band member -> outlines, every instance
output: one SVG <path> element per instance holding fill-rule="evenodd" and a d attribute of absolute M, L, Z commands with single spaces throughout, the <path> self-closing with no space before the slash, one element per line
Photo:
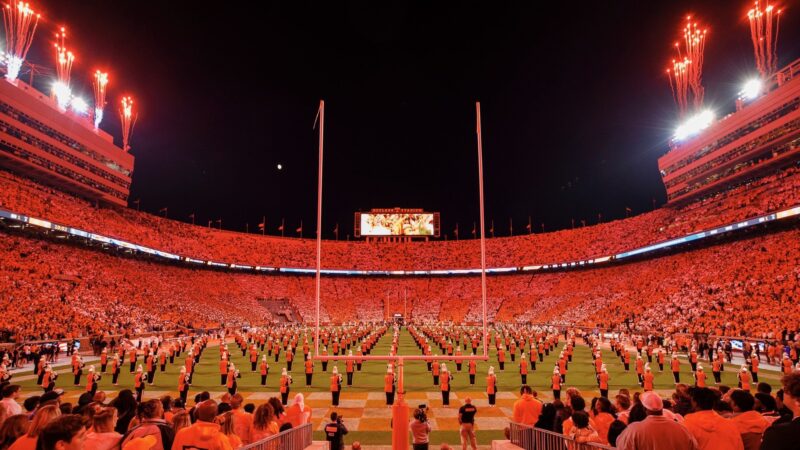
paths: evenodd
<path fill-rule="evenodd" d="M 738 375 L 738 387 L 746 392 L 750 392 L 751 388 L 750 383 L 751 385 L 751 378 L 750 373 L 745 365 L 742 366 Z"/>
<path fill-rule="evenodd" d="M 388 407 L 394 404 L 395 386 L 395 379 L 391 365 L 388 365 L 386 374 L 384 377 L 384 390 L 386 397 L 386 403 Z"/>
<path fill-rule="evenodd" d="M 665 353 L 663 349 L 664 348 L 659 348 L 658 351 L 657 355 L 657 359 L 659 366 L 659 372 L 663 372 L 665 360 Z"/>
<path fill-rule="evenodd" d="M 487 393 L 489 406 L 492 407 L 495 405 L 497 389 L 496 381 L 497 381 L 494 369 L 491 365 L 488 370 L 486 381 L 487 385 L 486 391 Z"/>
<path fill-rule="evenodd" d="M 323 372 L 325 372 L 327 371 L 328 361 L 325 359 L 323 359 L 321 363 Z M 323 356 L 327 356 L 328 354 L 327 347 L 323 345 L 323 349 L 321 355 Z"/>
<path fill-rule="evenodd" d="M 639 385 L 643 385 L 644 378 L 643 380 L 644 373 L 644 362 L 641 356 L 642 355 L 637 355 L 635 365 L 635 367 L 638 379 Z"/>
<path fill-rule="evenodd" d="M 642 375 L 642 386 L 645 392 L 652 391 L 654 388 L 654 376 L 651 371 L 649 364 L 644 364 L 644 372 Z"/>
<path fill-rule="evenodd" d="M 551 386 L 553 393 L 554 399 L 560 400 L 561 390 L 561 378 L 558 367 L 554 367 L 553 374 L 551 378 Z"/>
<path fill-rule="evenodd" d="M 80 379 L 82 375 L 82 369 L 85 365 L 82 360 L 80 356 L 76 353 L 73 358 L 72 366 L 72 370 L 74 377 L 74 385 L 78 387 L 80 383 Z"/>
<path fill-rule="evenodd" d="M 350 359 L 349 358 L 346 362 L 346 370 L 347 382 L 347 386 L 352 386 L 353 377 L 354 373 L 354 361 Z M 352 351 L 348 351 L 348 356 L 353 356 Z"/>
<path fill-rule="evenodd" d="M 281 399 L 283 406 L 287 406 L 288 396 L 290 392 L 290 385 L 293 381 L 291 375 L 288 374 L 286 368 L 282 368 L 281 376 L 280 381 L 280 387 Z"/>
<path fill-rule="evenodd" d="M 115 354 L 112 358 L 111 368 L 112 380 L 112 384 L 116 386 L 117 382 L 121 369 L 121 361 L 119 355 Z"/>
<path fill-rule="evenodd" d="M 290 346 L 286 351 L 286 356 L 287 370 L 290 371 L 292 370 L 292 363 L 294 358 L 294 354 Z"/>
<path fill-rule="evenodd" d="M 130 369 L 130 373 L 134 373 L 136 369 L 137 357 L 137 352 L 136 348 L 132 345 L 131 345 L 128 352 L 129 356 Z"/>
<path fill-rule="evenodd" d="M 227 384 L 228 364 L 227 356 L 223 352 L 221 359 L 219 363 L 219 371 L 221 379 L 221 385 L 225 386 Z"/>
<path fill-rule="evenodd" d="M 505 347 L 501 345 L 498 351 L 498 360 L 499 366 L 501 371 L 504 371 L 504 366 L 506 359 L 506 353 L 504 348 Z"/>
<path fill-rule="evenodd" d="M 605 363 L 601 366 L 601 370 L 598 376 L 598 380 L 601 397 L 608 398 L 609 382 L 609 377 Z"/>
<path fill-rule="evenodd" d="M 233 363 L 229 363 L 229 370 L 227 374 L 226 386 L 230 395 L 235 395 L 237 390 L 238 385 L 236 380 L 241 377 L 240 371 L 236 369 Z"/>
<path fill-rule="evenodd" d="M 155 373 L 156 373 L 156 357 L 152 351 L 148 353 L 148 354 L 145 360 L 147 372 L 147 379 L 149 385 L 153 385 Z"/>
<path fill-rule="evenodd" d="M 49 364 L 45 364 L 45 371 L 41 385 L 45 393 L 53 390 L 55 386 L 55 382 L 58 376 L 56 372 L 52 370 L 51 366 Z"/>
<path fill-rule="evenodd" d="M 262 357 L 260 365 L 261 385 L 264 386 L 266 385 L 267 377 L 269 369 L 269 366 L 267 362 L 267 355 L 262 355 Z"/>
<path fill-rule="evenodd" d="M 717 385 L 721 383 L 721 365 L 720 360 L 717 358 L 712 361 L 712 372 L 715 382 Z"/>
<path fill-rule="evenodd" d="M 696 387 L 702 388 L 706 387 L 706 375 L 703 370 L 703 366 L 697 363 L 696 370 L 693 375 L 694 377 Z"/>
<path fill-rule="evenodd" d="M 90 393 L 93 398 L 97 390 L 97 382 L 101 379 L 101 375 L 95 373 L 95 366 L 91 365 L 88 370 L 86 391 Z"/>
<path fill-rule="evenodd" d="M 470 359 L 468 362 L 468 368 L 470 386 L 475 384 L 475 380 L 477 368 L 477 364 L 475 360 Z M 471 356 L 475 356 L 474 354 Z"/>
<path fill-rule="evenodd" d="M 759 359 L 757 353 L 753 352 L 750 357 L 750 371 L 752 376 L 752 380 L 755 384 L 759 382 L 758 376 L 759 366 Z"/>
<path fill-rule="evenodd" d="M 524 353 L 522 353 L 520 359 L 519 368 L 521 379 L 521 384 L 523 385 L 527 384 L 528 366 L 528 364 Z"/>
<path fill-rule="evenodd" d="M 304 365 L 306 382 L 306 387 L 310 387 L 312 383 L 313 377 L 314 364 L 312 359 L 310 358 L 309 358 L 304 361 Z"/>
<path fill-rule="evenodd" d="M 37 375 L 38 373 L 37 384 L 41 385 L 44 377 L 45 371 L 45 367 L 47 364 L 45 356 L 41 356 L 38 363 L 37 364 Z"/>
<path fill-rule="evenodd" d="M 434 387 L 439 385 L 440 372 L 440 368 L 441 368 L 438 362 L 437 362 L 435 358 L 432 363 L 432 369 L 433 383 Z"/>
<path fill-rule="evenodd" d="M 167 351 L 163 349 L 161 349 L 158 354 L 159 358 L 160 372 L 165 372 L 166 370 L 167 358 Z"/>
<path fill-rule="evenodd" d="M 250 355 L 251 371 L 254 372 L 257 370 L 258 358 L 258 350 L 257 345 L 253 344 L 250 349 Z"/>
<path fill-rule="evenodd" d="M 106 371 L 108 360 L 108 352 L 107 348 L 104 347 L 101 352 L 100 359 L 101 369 L 101 373 L 105 373 Z"/>
<path fill-rule="evenodd" d="M 180 373 L 178 379 L 178 388 L 179 394 L 183 404 L 186 404 L 190 384 L 190 375 L 188 374 L 185 366 L 181 366 Z"/>
<path fill-rule="evenodd" d="M 673 353 L 672 355 L 671 366 L 671 370 L 673 374 L 675 384 L 681 383 L 680 382 L 680 362 L 679 362 L 677 354 Z"/>
<path fill-rule="evenodd" d="M 440 379 L 441 391 L 443 407 L 449 407 L 450 383 L 453 377 L 449 372 L 445 364 L 443 362 L 441 365 L 441 374 Z"/>
<path fill-rule="evenodd" d="M 147 375 L 148 374 L 144 373 L 142 365 L 140 364 L 137 369 L 134 378 L 134 385 L 136 393 L 136 399 L 140 404 L 147 379 Z"/>
<path fill-rule="evenodd" d="M 339 399 L 341 391 L 342 377 L 338 371 L 338 367 L 334 366 L 332 370 L 332 374 L 330 380 L 330 389 L 332 396 L 332 406 L 339 406 Z"/>

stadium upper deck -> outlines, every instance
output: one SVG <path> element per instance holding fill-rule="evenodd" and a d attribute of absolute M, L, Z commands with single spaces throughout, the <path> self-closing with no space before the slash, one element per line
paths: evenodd
<path fill-rule="evenodd" d="M 769 171 L 792 164 L 797 159 L 800 150 L 800 59 L 775 74 L 761 89 L 767 93 L 747 103 L 741 98 L 737 103 L 739 110 L 711 125 L 698 136 L 672 141 L 672 150 L 659 159 L 658 163 L 670 203 L 681 202 L 727 188 L 743 179 L 752 178 Z"/>
<path fill-rule="evenodd" d="M 0 166 L 25 174 L 40 182 L 94 202 L 126 206 L 134 164 L 134 156 L 113 144 L 113 137 L 103 131 L 95 128 L 87 118 L 78 116 L 70 111 L 61 111 L 54 100 L 37 91 L 20 80 L 9 82 L 3 80 L 0 84 Z"/>

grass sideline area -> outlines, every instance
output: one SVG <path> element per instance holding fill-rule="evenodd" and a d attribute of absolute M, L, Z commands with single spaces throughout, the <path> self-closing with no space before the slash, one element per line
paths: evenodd
<path fill-rule="evenodd" d="M 475 386 L 469 385 L 467 363 L 459 373 L 452 361 L 446 364 L 455 378 L 451 384 L 451 408 L 442 408 L 439 386 L 435 386 L 424 361 L 409 361 L 405 363 L 404 378 L 408 405 L 412 408 L 424 402 L 431 408 L 432 443 L 458 443 L 457 409 L 468 395 L 479 409 L 477 418 L 478 442 L 487 445 L 491 440 L 504 438 L 502 429 L 506 426 L 521 383 L 518 361 L 507 360 L 504 372 L 500 370 L 493 350 L 489 362 L 479 362 Z M 292 374 L 294 379 L 289 399 L 297 392 L 306 393 L 307 403 L 312 407 L 315 430 L 319 430 L 331 411 L 337 411 L 345 415 L 345 424 L 352 429 L 346 440 L 347 444 L 357 440 L 365 444 L 389 444 L 392 440 L 389 426 L 390 410 L 386 407 L 383 392 L 383 377 L 386 372 L 386 363 L 381 361 L 365 362 L 360 372 L 356 371 L 353 386 L 349 387 L 343 382 L 341 407 L 332 409 L 329 388 L 331 370 L 335 364 L 344 376 L 345 365 L 343 361 L 329 363 L 327 372 L 323 372 L 321 363 L 316 361 L 312 387 L 306 387 L 301 354 L 294 362 Z M 280 371 L 285 365 L 285 354 L 281 353 L 279 363 L 274 363 L 274 356 L 268 358 L 270 369 L 266 387 L 260 386 L 260 375 L 250 371 L 249 357 L 244 357 L 234 342 L 228 342 L 232 361 L 241 372 L 237 387 L 247 402 L 261 404 L 271 396 L 277 396 Z M 588 399 L 598 395 L 590 351 L 587 345 L 577 344 L 564 387 L 577 387 Z M 196 369 L 189 395 L 189 405 L 193 404 L 193 395 L 205 390 L 217 398 L 226 391 L 219 383 L 217 346 L 212 344 L 205 351 Z M 631 371 L 625 373 L 623 363 L 607 348 L 602 354 L 610 376 L 610 392 L 612 396 L 620 389 L 641 390 L 631 363 Z M 177 398 L 177 378 L 184 358 L 180 357 L 163 372 L 157 371 L 154 385 L 148 385 L 144 393 L 144 399 L 170 395 Z M 558 354 L 552 352 L 528 376 L 528 382 L 545 402 L 551 401 L 550 378 Z M 116 391 L 133 388 L 133 376 L 128 371 L 129 365 L 124 362 L 117 387 L 111 384 L 111 375 L 105 374 L 99 383 L 99 390 L 105 390 L 112 399 Z M 77 403 L 77 397 L 85 391 L 85 375 L 79 387 L 72 386 L 73 378 L 68 368 L 61 368 L 56 386 L 66 391 L 65 401 Z M 485 379 L 489 365 L 495 367 L 499 387 L 497 407 L 489 409 L 486 404 Z M 23 397 L 42 393 L 31 371 L 16 374 L 11 383 L 23 385 Z M 650 366 L 655 376 L 655 389 L 666 395 L 675 388 L 670 369 L 660 373 L 655 363 Z M 407 330 L 402 329 L 399 343 L 399 353 L 410 355 L 420 354 Z M 729 386 L 736 386 L 738 365 L 727 364 L 721 381 Z M 373 349 L 372 355 L 387 355 L 391 344 L 391 335 L 386 333 Z M 777 390 L 780 375 L 775 371 L 761 370 L 760 379 L 769 383 Z M 689 363 L 682 358 L 681 382 L 693 383 Z M 703 362 L 711 382 L 710 363 Z M 315 431 L 315 439 L 323 439 L 322 431 Z M 100 371 L 99 361 L 87 365 L 93 364 Z"/>

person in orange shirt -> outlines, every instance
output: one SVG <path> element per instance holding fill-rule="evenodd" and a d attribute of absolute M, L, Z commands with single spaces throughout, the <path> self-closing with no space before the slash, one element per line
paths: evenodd
<path fill-rule="evenodd" d="M 738 429 L 734 422 L 721 416 L 713 410 L 717 400 L 717 396 L 711 388 L 695 388 L 692 392 L 692 406 L 695 412 L 686 415 L 683 423 L 696 440 L 698 448 L 704 450 L 744 450 L 743 442 Z"/>
<path fill-rule="evenodd" d="M 136 369 L 137 357 L 137 351 L 135 347 L 131 345 L 131 346 L 128 352 L 129 354 L 130 369 L 130 373 L 134 373 Z"/>
<path fill-rule="evenodd" d="M 350 359 L 349 358 L 346 362 L 346 370 L 347 382 L 347 386 L 352 386 L 354 371 L 354 360 Z M 352 357 L 353 356 L 352 351 L 351 349 L 349 352 L 348 350 L 348 356 Z"/>
<path fill-rule="evenodd" d="M 609 382 L 609 377 L 605 363 L 601 366 L 601 370 L 598 376 L 598 381 L 600 393 L 602 398 L 608 398 Z"/>
<path fill-rule="evenodd" d="M 338 367 L 334 366 L 332 369 L 332 374 L 330 378 L 330 389 L 332 397 L 332 406 L 339 406 L 339 399 L 341 391 L 342 377 L 338 371 Z"/>
<path fill-rule="evenodd" d="M 554 399 L 560 400 L 561 390 L 561 377 L 559 372 L 559 368 L 556 366 L 553 371 L 551 379 L 551 386 L 553 393 Z"/>
<path fill-rule="evenodd" d="M 750 392 L 751 388 L 751 380 L 750 373 L 745 365 L 743 365 L 738 375 L 738 387 L 746 392 Z"/>
<path fill-rule="evenodd" d="M 384 377 L 384 390 L 386 397 L 386 402 L 387 406 L 391 406 L 394 402 L 395 388 L 395 380 L 391 365 L 389 365 L 387 369 L 387 373 Z"/>
<path fill-rule="evenodd" d="M 534 426 L 538 420 L 543 408 L 542 403 L 537 399 L 536 399 L 533 391 L 529 385 L 523 385 L 520 390 L 521 397 L 514 403 L 513 410 L 513 421 L 519 423 L 531 426 Z"/>
<path fill-rule="evenodd" d="M 306 382 L 306 387 L 310 387 L 312 383 L 313 375 L 314 364 L 312 359 L 309 358 L 304 361 L 304 370 Z"/>
<path fill-rule="evenodd" d="M 702 364 L 697 363 L 697 368 L 694 374 L 695 386 L 702 388 L 702 387 L 706 387 L 706 374 L 704 373 Z"/>
<path fill-rule="evenodd" d="M 521 379 L 521 384 L 525 385 L 527 383 L 528 367 L 526 358 L 524 353 L 522 353 L 520 359 L 519 368 Z"/>
<path fill-rule="evenodd" d="M 665 360 L 665 353 L 663 349 L 659 347 L 657 355 L 657 359 L 659 366 L 659 372 L 663 372 Z"/>
<path fill-rule="evenodd" d="M 179 395 L 184 405 L 186 404 L 190 384 L 189 377 L 184 366 L 182 366 L 178 378 L 178 387 Z"/>
<path fill-rule="evenodd" d="M 441 365 L 441 378 L 440 376 L 441 391 L 443 407 L 449 407 L 450 383 L 453 377 L 449 372 L 445 364 L 443 362 Z"/>
<path fill-rule="evenodd" d="M 504 366 L 506 358 L 506 353 L 504 347 L 504 346 L 501 345 L 498 351 L 498 360 L 499 366 L 501 371 L 504 371 Z"/>
<path fill-rule="evenodd" d="M 154 376 L 156 372 L 156 363 L 154 354 L 151 351 L 145 359 L 146 363 L 148 384 L 153 385 L 154 380 Z"/>
<path fill-rule="evenodd" d="M 434 387 L 439 385 L 440 371 L 440 366 L 438 362 L 435 358 L 432 363 L 432 369 L 433 383 Z M 439 355 L 434 355 L 437 356 Z"/>
<path fill-rule="evenodd" d="M 488 402 L 490 407 L 492 407 L 495 405 L 497 389 L 497 381 L 496 376 L 494 371 L 494 367 L 490 366 L 488 370 L 487 378 L 486 378 Z"/>
<path fill-rule="evenodd" d="M 257 370 L 258 358 L 258 349 L 256 345 L 252 345 L 250 349 L 251 372 L 255 372 Z"/>
<path fill-rule="evenodd" d="M 218 404 L 213 400 L 207 400 L 197 405 L 195 410 L 196 422 L 190 426 L 182 429 L 176 433 L 171 450 L 193 449 L 220 450 L 233 450 L 229 438 L 221 430 L 220 424 L 214 423 Z"/>
<path fill-rule="evenodd" d="M 717 385 L 721 383 L 721 365 L 719 359 L 714 359 L 712 363 L 712 372 L 715 382 Z"/>
<path fill-rule="evenodd" d="M 292 383 L 292 379 L 291 375 L 288 375 L 286 368 L 282 368 L 281 378 L 280 379 L 280 383 L 281 403 L 285 406 L 287 405 L 288 397 L 290 390 L 290 384 Z"/>
<path fill-rule="evenodd" d="M 291 423 L 292 427 L 295 428 L 303 424 L 311 422 L 312 409 L 304 403 L 304 398 L 302 392 L 295 395 L 293 404 L 286 409 L 286 422 Z"/>
<path fill-rule="evenodd" d="M 673 353 L 672 355 L 671 366 L 671 370 L 673 374 L 675 384 L 677 385 L 680 381 L 680 362 L 679 362 L 677 354 Z"/>

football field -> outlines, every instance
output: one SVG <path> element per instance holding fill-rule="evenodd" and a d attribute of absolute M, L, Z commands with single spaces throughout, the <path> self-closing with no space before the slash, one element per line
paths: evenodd
<path fill-rule="evenodd" d="M 493 350 L 489 362 L 478 362 L 476 385 L 470 385 L 466 361 L 459 372 L 453 362 L 445 362 L 452 375 L 450 408 L 443 408 L 439 386 L 434 386 L 432 377 L 424 361 L 410 361 L 405 363 L 404 377 L 407 403 L 412 408 L 424 403 L 430 408 L 429 415 L 433 431 L 430 443 L 458 443 L 457 411 L 465 397 L 471 397 L 478 410 L 476 425 L 479 443 L 487 444 L 494 439 L 502 439 L 503 429 L 507 426 L 521 383 L 519 371 L 519 354 L 514 362 L 507 360 L 505 370 L 501 371 Z M 290 403 L 295 393 L 302 392 L 313 411 L 312 418 L 315 428 L 315 439 L 322 439 L 321 426 L 332 410 L 341 413 L 350 432 L 346 438 L 347 444 L 357 440 L 366 444 L 389 444 L 391 409 L 386 406 L 383 390 L 383 378 L 386 372 L 386 363 L 382 361 L 364 362 L 361 372 L 356 370 L 352 387 L 343 382 L 340 406 L 333 409 L 329 390 L 331 371 L 334 365 L 344 377 L 345 361 L 330 362 L 325 373 L 320 362 L 315 362 L 313 381 L 311 387 L 306 386 L 301 350 L 293 365 Z M 231 341 L 228 345 L 232 361 L 242 374 L 237 387 L 247 403 L 259 404 L 274 396 L 279 396 L 278 387 L 281 369 L 286 366 L 284 352 L 276 364 L 273 356 L 267 357 L 270 367 L 266 387 L 260 386 L 260 373 L 251 372 L 249 358 Z M 203 353 L 200 363 L 196 367 L 188 398 L 190 407 L 193 403 L 194 394 L 208 390 L 217 399 L 227 391 L 221 384 L 218 368 L 219 352 L 216 344 L 212 342 Z M 598 394 L 589 347 L 578 343 L 562 390 L 571 387 L 579 388 L 587 400 Z M 623 365 L 613 352 L 604 348 L 603 357 L 610 376 L 610 397 L 620 389 L 640 390 L 632 363 L 630 372 L 625 372 Z M 153 385 L 148 385 L 144 393 L 144 399 L 169 395 L 177 397 L 177 379 L 185 354 L 163 372 L 157 371 Z M 529 372 L 527 381 L 545 402 L 551 401 L 550 378 L 557 356 L 557 351 L 545 357 L 543 363 L 537 363 L 537 370 Z M 81 386 L 73 387 L 73 377 L 67 367 L 60 367 L 56 386 L 66 391 L 64 401 L 76 403 L 79 395 L 85 391 L 85 374 L 81 380 Z M 128 372 L 129 364 L 124 361 L 117 386 L 112 385 L 110 375 L 105 374 L 99 383 L 99 389 L 107 392 L 111 399 L 119 389 L 133 389 L 133 376 Z M 495 367 L 498 388 L 497 405 L 490 408 L 485 394 L 486 374 L 490 365 Z M 653 363 L 651 368 L 656 377 L 655 389 L 668 396 L 674 388 L 672 372 L 659 373 L 657 364 Z M 31 372 L 16 374 L 12 382 L 22 385 L 24 397 L 41 393 Z M 399 341 L 399 354 L 420 355 L 409 332 L 403 328 Z M 391 334 L 387 332 L 379 341 L 370 355 L 387 355 L 391 344 Z M 722 383 L 735 387 L 737 365 L 727 364 Z M 762 369 L 760 379 L 778 387 L 779 373 Z M 681 382 L 693 382 L 688 361 L 681 359 Z M 84 374 L 92 363 L 100 371 L 99 361 L 87 363 Z M 711 382 L 710 364 L 703 362 Z"/>

